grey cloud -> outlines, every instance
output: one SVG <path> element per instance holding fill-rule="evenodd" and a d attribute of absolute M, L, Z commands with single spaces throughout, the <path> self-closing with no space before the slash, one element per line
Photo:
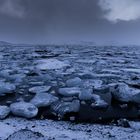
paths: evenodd
<path fill-rule="evenodd" d="M 104 42 L 110 42 L 129 43 L 140 44 L 139 35 L 140 37 L 140 29 L 139 27 L 140 23 L 139 17 L 140 12 L 139 11 L 140 0 L 0 0 L 0 40 L 18 43 L 42 43 L 67 42 L 77 42 L 84 41 L 95 42 L 100 44 L 104 44 Z M 116 24 L 112 24 L 112 22 L 117 22 Z M 130 22 L 123 22 L 128 21 Z M 104 16 L 104 18 L 101 17 Z"/>
<path fill-rule="evenodd" d="M 140 18 L 140 0 L 99 0 L 99 5 L 102 9 L 104 12 L 104 18 L 105 18 L 110 21 L 115 22 L 117 22 L 121 20 L 124 21 L 136 20 Z"/>
<path fill-rule="evenodd" d="M 25 9 L 21 3 L 21 1 L 19 0 L 2 0 L 0 4 L 0 13 L 3 14 L 7 16 L 19 18 L 23 18 L 25 15 Z"/>

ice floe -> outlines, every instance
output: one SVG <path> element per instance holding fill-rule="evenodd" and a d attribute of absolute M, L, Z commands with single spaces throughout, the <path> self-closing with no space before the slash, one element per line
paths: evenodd
<path fill-rule="evenodd" d="M 45 59 L 43 60 L 39 60 L 38 63 L 37 68 L 43 70 L 50 70 L 53 69 L 51 70 L 56 69 L 62 69 L 60 68 L 71 66 L 69 64 L 59 60 L 55 59 Z"/>

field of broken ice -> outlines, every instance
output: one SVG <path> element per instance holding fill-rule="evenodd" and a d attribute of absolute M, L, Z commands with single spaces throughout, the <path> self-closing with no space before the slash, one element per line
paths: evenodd
<path fill-rule="evenodd" d="M 4 139 L 8 138 L 8 140 L 16 138 L 21 140 L 21 135 L 25 139 L 33 138 L 36 139 L 69 139 L 105 139 L 139 139 L 140 136 L 138 135 L 140 127 L 139 121 L 140 111 L 140 47 L 129 47 L 125 46 L 121 47 L 109 46 L 102 47 L 92 46 L 68 45 L 57 46 L 53 45 L 35 45 L 37 46 L 29 45 L 1 45 L 0 48 L 0 131 L 3 131 L 3 134 L 0 134 L 0 139 Z M 96 125 L 91 123 L 108 123 L 105 125 Z M 130 127 L 128 128 L 122 128 L 117 126 Z M 4 131 L 3 128 L 7 128 Z"/>

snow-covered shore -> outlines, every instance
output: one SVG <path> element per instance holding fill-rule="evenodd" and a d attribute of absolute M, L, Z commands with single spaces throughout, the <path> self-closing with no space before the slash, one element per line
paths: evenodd
<path fill-rule="evenodd" d="M 90 124 L 76 124 L 69 122 L 60 121 L 46 120 L 29 120 L 21 118 L 19 118 L 11 117 L 0 121 L 0 140 L 5 140 L 5 139 L 9 140 L 13 139 L 14 140 L 26 140 L 28 137 L 31 140 L 39 139 L 40 140 L 90 140 L 116 140 L 136 140 L 140 139 L 139 129 L 140 123 L 130 122 L 131 128 L 127 128 L 119 127 L 111 125 Z"/>

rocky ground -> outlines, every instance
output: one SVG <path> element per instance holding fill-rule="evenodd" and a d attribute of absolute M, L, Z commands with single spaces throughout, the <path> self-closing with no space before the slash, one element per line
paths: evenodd
<path fill-rule="evenodd" d="M 128 128 L 122 128 L 104 125 L 94 125 L 88 124 L 84 125 L 80 124 L 76 125 L 67 122 L 63 122 L 61 127 L 61 121 L 57 122 L 56 120 L 69 120 L 75 123 L 89 122 L 108 123 L 129 127 L 130 127 L 129 121 L 125 120 L 124 118 L 131 120 L 139 120 L 140 98 L 140 49 L 137 47 L 128 47 L 124 46 L 120 47 L 109 46 L 99 47 L 94 46 L 64 45 L 60 46 L 50 45 L 43 46 L 37 45 L 36 46 L 30 45 L 0 45 L 0 112 L 1 126 L 0 130 L 4 127 L 8 128 L 12 127 L 8 135 L 13 134 L 13 137 L 19 137 L 25 133 L 32 137 L 33 136 L 43 138 L 44 137 L 48 138 L 46 134 L 39 133 L 34 134 L 31 129 L 29 129 L 22 127 L 13 132 L 13 124 L 11 124 L 19 121 L 21 125 L 28 127 L 32 125 L 38 123 L 39 127 L 38 131 L 45 129 L 46 132 L 50 128 L 49 136 L 53 139 L 52 137 L 53 126 L 48 127 L 40 126 L 44 123 L 55 124 L 54 130 L 57 130 L 61 140 L 61 135 L 62 127 L 69 139 L 71 134 L 71 139 L 81 139 L 82 134 L 84 139 L 102 138 L 107 139 L 115 139 L 119 138 L 119 135 L 122 135 L 122 139 L 130 139 L 133 137 L 137 139 L 138 135 L 137 136 L 138 131 L 134 131 L 134 129 Z M 17 118 L 4 119 L 9 116 L 17 116 L 29 119 L 33 118 L 40 119 L 40 121 L 35 120 L 31 121 Z M 110 130 L 113 133 L 117 131 L 122 134 L 110 134 Z M 87 127 L 90 126 L 90 130 L 87 130 L 83 127 Z M 44 120 L 41 119 L 53 119 L 54 121 Z M 25 129 L 16 133 L 14 133 L 21 129 Z M 18 122 L 14 126 L 18 126 Z M 61 128 L 57 129 L 57 125 Z M 105 132 L 105 136 L 101 133 Z M 66 138 L 62 135 L 62 139 Z M 94 129 L 95 133 L 92 133 Z M 106 130 L 103 132 L 100 130 Z M 96 135 L 101 134 L 96 137 Z M 12 137 L 8 139 L 13 139 Z"/>

